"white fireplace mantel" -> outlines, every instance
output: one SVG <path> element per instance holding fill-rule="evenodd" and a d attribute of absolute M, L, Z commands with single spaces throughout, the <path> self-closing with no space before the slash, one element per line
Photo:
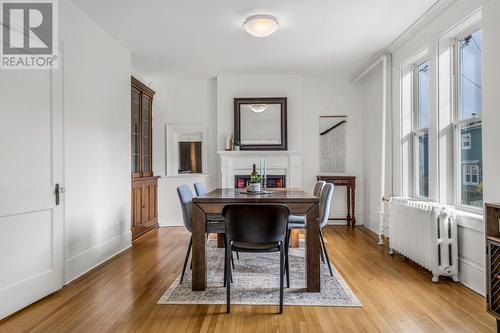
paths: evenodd
<path fill-rule="evenodd" d="M 267 175 L 285 175 L 287 188 L 303 188 L 303 156 L 302 152 L 294 151 L 218 151 L 221 163 L 221 184 L 223 188 L 234 188 L 235 175 L 249 175 L 252 170 L 252 164 L 256 164 L 258 171 L 260 158 L 266 158 L 267 170 Z"/>

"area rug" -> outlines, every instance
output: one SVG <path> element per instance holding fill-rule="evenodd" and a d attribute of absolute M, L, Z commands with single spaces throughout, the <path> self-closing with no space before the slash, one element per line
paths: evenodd
<path fill-rule="evenodd" d="M 231 304 L 260 305 L 274 305 L 279 304 L 279 253 L 267 253 L 263 254 L 247 253 L 239 253 L 239 260 L 234 256 L 235 266 L 233 273 L 233 282 L 231 286 Z M 300 247 L 290 249 L 289 257 L 290 261 L 290 288 L 285 288 L 284 305 L 307 306 L 317 306 L 362 307 L 361 303 L 332 264 L 333 278 L 329 273 L 327 265 L 321 263 L 321 293 L 306 293 L 305 273 L 304 275 L 305 255 L 304 242 L 301 242 Z M 226 290 L 223 286 L 224 259 L 224 249 L 216 248 L 216 241 L 210 240 L 207 245 L 207 287 L 205 291 L 191 291 L 191 271 L 187 269 L 182 285 L 179 284 L 180 274 L 159 300 L 157 304 L 226 304 Z"/>

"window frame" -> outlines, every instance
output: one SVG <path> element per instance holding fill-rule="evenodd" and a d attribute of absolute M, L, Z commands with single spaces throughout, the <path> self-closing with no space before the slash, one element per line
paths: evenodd
<path fill-rule="evenodd" d="M 421 135 L 427 134 L 428 139 L 429 137 L 429 124 L 428 122 L 427 127 L 419 127 L 419 116 L 420 110 L 419 95 L 420 91 L 419 82 L 419 66 L 427 62 L 428 72 L 430 64 L 429 60 L 426 56 L 420 58 L 411 65 L 412 77 L 412 136 L 413 134 L 412 143 L 412 148 L 413 152 L 412 157 L 413 197 L 423 201 L 431 201 L 428 187 L 428 196 L 426 197 L 420 195 L 419 169 L 419 158 L 418 141 Z M 429 113 L 427 116 L 429 121 Z M 429 110 L 429 105 L 428 106 L 428 112 Z"/>
<path fill-rule="evenodd" d="M 476 23 L 459 33 L 456 37 L 451 40 L 452 46 L 452 73 L 453 77 L 452 102 L 453 151 L 453 203 L 456 208 L 476 214 L 484 214 L 484 208 L 476 207 L 462 204 L 462 184 L 467 185 L 462 177 L 463 167 L 470 164 L 462 164 L 461 159 L 462 142 L 460 135 L 460 128 L 464 125 L 480 122 L 482 127 L 483 123 L 482 114 L 461 119 L 461 111 L 460 98 L 461 100 L 460 87 L 461 80 L 460 69 L 459 41 L 477 31 L 482 29 L 480 24 Z M 483 207 L 484 205 L 484 192 L 483 194 Z M 478 178 L 479 176 L 479 165 L 478 167 Z M 484 65 L 481 62 L 481 67 Z"/>

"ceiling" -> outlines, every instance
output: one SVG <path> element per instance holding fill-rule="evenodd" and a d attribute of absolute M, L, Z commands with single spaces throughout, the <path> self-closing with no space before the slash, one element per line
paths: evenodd
<path fill-rule="evenodd" d="M 120 42 L 131 50 L 134 70 L 146 76 L 162 73 L 175 76 L 198 77 L 208 77 L 220 74 L 317 74 L 338 71 L 351 72 L 386 47 L 434 4 L 435 0 L 220 0 L 73 0 L 77 5 Z M 243 30 L 242 25 L 245 18 L 256 13 L 267 13 L 276 16 L 280 22 L 280 29 L 268 38 L 253 37 Z"/>

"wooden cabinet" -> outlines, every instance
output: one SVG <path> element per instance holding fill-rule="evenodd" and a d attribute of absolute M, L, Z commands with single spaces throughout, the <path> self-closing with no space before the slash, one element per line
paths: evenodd
<path fill-rule="evenodd" d="M 495 204 L 485 203 L 485 214 L 486 256 L 486 293 L 487 311 L 497 319 L 497 332 L 500 327 L 500 244 L 500 204 Z"/>
<path fill-rule="evenodd" d="M 158 177 L 153 177 L 152 162 L 152 110 L 154 91 L 136 79 L 131 77 L 131 163 L 132 193 L 131 197 L 132 203 L 132 238 L 135 239 L 150 230 L 158 226 L 157 209 L 157 181 Z"/>
<path fill-rule="evenodd" d="M 158 226 L 157 193 L 157 181 L 158 177 L 145 177 L 132 180 L 132 194 L 131 198 L 132 202 L 132 234 L 134 239 L 155 228 Z"/>

